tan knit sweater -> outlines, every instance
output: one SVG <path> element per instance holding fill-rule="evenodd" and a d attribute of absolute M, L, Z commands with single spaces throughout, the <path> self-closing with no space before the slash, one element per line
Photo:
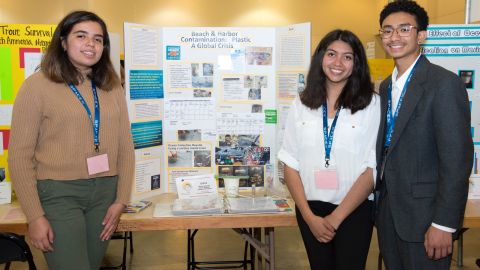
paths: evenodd
<path fill-rule="evenodd" d="M 90 176 L 88 175 L 86 159 L 94 154 L 93 131 L 91 122 L 85 109 L 69 87 L 63 83 L 55 83 L 51 81 L 41 72 L 37 72 L 25 80 L 17 95 L 13 109 L 8 161 L 10 174 L 17 196 L 29 222 L 45 214 L 39 200 L 36 186 L 37 180 L 51 179 L 56 180 L 73 180 L 118 175 L 117 202 L 125 204 L 129 201 L 133 182 L 135 158 L 125 98 L 123 94 L 123 89 L 119 86 L 108 92 L 97 88 L 100 106 L 100 152 L 107 152 L 110 171 Z M 87 79 L 77 87 L 79 91 L 89 106 L 92 114 L 94 114 L 93 99 L 91 81 Z"/>

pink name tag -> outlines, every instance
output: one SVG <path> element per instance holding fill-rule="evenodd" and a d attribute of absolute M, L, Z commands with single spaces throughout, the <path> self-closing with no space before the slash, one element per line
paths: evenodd
<path fill-rule="evenodd" d="M 338 185 L 337 172 L 336 170 L 315 170 L 314 172 L 315 184 L 316 188 L 319 189 L 338 189 Z"/>
<path fill-rule="evenodd" d="M 92 175 L 100 173 L 109 171 L 109 167 L 108 158 L 107 154 L 103 154 L 99 155 L 87 158 L 87 163 L 88 171 L 89 175 Z"/>

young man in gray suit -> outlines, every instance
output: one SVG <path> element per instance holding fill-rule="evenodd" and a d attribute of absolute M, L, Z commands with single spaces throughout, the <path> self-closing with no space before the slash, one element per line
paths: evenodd
<path fill-rule="evenodd" d="M 468 181 L 472 166 L 473 146 L 470 130 L 470 116 L 468 96 L 464 84 L 457 75 L 429 62 L 420 52 L 420 45 L 425 39 L 427 34 L 428 16 L 424 9 L 411 0 L 388 3 L 380 14 L 380 34 L 385 51 L 394 59 L 395 68 L 391 76 L 381 83 L 380 90 L 382 112 L 377 147 L 377 181 L 378 206 L 376 220 L 380 251 L 388 270 L 406 269 L 435 270 L 450 268 L 452 248 L 452 243 L 462 226 L 468 191 Z"/>

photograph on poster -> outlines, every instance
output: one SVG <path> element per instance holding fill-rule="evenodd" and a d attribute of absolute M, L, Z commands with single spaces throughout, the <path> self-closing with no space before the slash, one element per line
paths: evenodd
<path fill-rule="evenodd" d="M 177 130 L 178 141 L 201 141 L 201 130 L 199 129 L 196 129 L 192 130 Z"/>
<path fill-rule="evenodd" d="M 253 184 L 255 184 L 257 186 L 264 186 L 264 166 L 250 166 L 249 169 L 249 181 L 248 186 L 250 186 Z"/>
<path fill-rule="evenodd" d="M 250 183 L 249 167 L 247 166 L 219 166 L 218 168 L 218 172 L 219 178 L 218 187 L 223 188 L 224 186 L 224 177 L 239 176 L 239 187 L 246 187 L 251 186 Z"/>
<path fill-rule="evenodd" d="M 194 89 L 193 92 L 193 96 L 194 98 L 198 98 L 211 97 L 212 96 L 212 92 L 211 90 L 199 89 Z"/>
<path fill-rule="evenodd" d="M 5 168 L 0 168 L 0 182 L 3 182 L 4 181 L 6 177 L 5 172 Z"/>
<path fill-rule="evenodd" d="M 211 151 L 207 150 L 198 150 L 194 151 L 194 167 L 211 167 Z"/>
<path fill-rule="evenodd" d="M 251 113 L 262 113 L 263 106 L 260 104 L 252 104 L 251 111 Z"/>
<path fill-rule="evenodd" d="M 260 135 L 256 134 L 258 135 L 238 135 L 238 145 L 241 146 L 245 147 L 248 146 L 260 146 Z"/>
<path fill-rule="evenodd" d="M 203 63 L 203 76 L 213 76 L 214 73 L 213 68 L 213 64 L 211 63 Z"/>
<path fill-rule="evenodd" d="M 249 75 L 245 75 L 244 78 L 244 88 L 251 88 L 253 87 L 254 77 L 254 76 Z"/>
<path fill-rule="evenodd" d="M 475 70 L 459 70 L 459 73 L 458 73 L 463 82 L 464 82 L 466 90 L 467 89 L 473 89 L 474 87 Z"/>
<path fill-rule="evenodd" d="M 273 188 L 274 186 L 274 165 L 272 164 L 267 164 L 265 167 L 264 186 L 267 188 Z"/>
<path fill-rule="evenodd" d="M 238 137 L 237 135 L 225 134 L 223 135 L 219 135 L 219 146 L 223 146 L 236 147 L 238 144 Z"/>
<path fill-rule="evenodd" d="M 243 164 L 243 160 L 245 155 L 245 149 L 242 147 L 230 147 L 227 146 L 223 147 L 216 147 L 215 150 L 215 163 L 218 165 L 239 165 Z"/>
<path fill-rule="evenodd" d="M 249 65 L 272 65 L 272 47 L 246 47 L 246 64 Z"/>
<path fill-rule="evenodd" d="M 190 150 L 169 150 L 168 153 L 168 166 L 171 167 L 192 167 L 193 160 L 192 151 Z"/>
<path fill-rule="evenodd" d="M 250 184 L 249 186 L 249 180 L 248 176 L 244 178 L 240 178 L 239 181 L 239 187 L 243 187 L 243 188 L 251 186 Z M 223 178 L 219 178 L 218 187 L 220 188 L 224 188 L 224 180 Z"/>
<path fill-rule="evenodd" d="M 196 77 L 192 77 L 192 87 L 195 88 L 212 88 L 213 86 L 213 77 L 197 76 Z"/>
<path fill-rule="evenodd" d="M 245 157 L 243 160 L 243 165 L 265 165 L 269 163 L 270 163 L 270 147 L 247 147 L 245 151 Z"/>
<path fill-rule="evenodd" d="M 235 166 L 218 166 L 218 175 L 221 176 L 233 176 L 233 167 Z"/>
<path fill-rule="evenodd" d="M 264 187 L 264 166 L 219 166 L 219 170 L 218 187 L 223 188 L 224 186 L 224 181 L 223 177 L 240 176 L 239 183 L 239 187 L 251 187 L 253 183 L 258 187 Z"/>
<path fill-rule="evenodd" d="M 267 76 L 255 76 L 256 89 L 257 88 L 267 88 L 268 86 L 268 81 Z"/>
<path fill-rule="evenodd" d="M 191 66 L 192 73 L 192 77 L 196 77 L 200 76 L 199 63 L 192 63 Z"/>
<path fill-rule="evenodd" d="M 233 166 L 233 175 L 236 176 L 248 176 L 248 171 L 249 171 L 247 166 Z"/>
<path fill-rule="evenodd" d="M 259 88 L 257 89 L 263 88 L 267 88 L 268 86 L 268 77 L 266 76 L 261 76 L 245 75 L 244 78 L 244 88 Z"/>
<path fill-rule="evenodd" d="M 297 91 L 298 93 L 302 92 L 305 88 L 305 75 L 301 73 L 298 73 L 298 82 Z"/>
<path fill-rule="evenodd" d="M 260 144 L 260 135 L 248 135 L 226 134 L 222 134 L 220 135 L 219 136 L 219 146 L 224 146 L 235 147 L 240 146 L 244 147 L 253 146 L 259 146 Z"/>
<path fill-rule="evenodd" d="M 153 190 L 160 189 L 161 185 L 160 176 L 159 174 L 155 175 L 152 175 L 151 178 L 151 190 Z"/>
<path fill-rule="evenodd" d="M 261 89 L 259 88 L 251 88 L 248 93 L 248 100 L 260 100 L 261 98 Z"/>
<path fill-rule="evenodd" d="M 214 73 L 213 68 L 213 64 L 211 63 L 191 63 L 192 85 L 192 87 L 197 88 L 209 88 L 213 87 L 213 77 L 212 77 Z"/>

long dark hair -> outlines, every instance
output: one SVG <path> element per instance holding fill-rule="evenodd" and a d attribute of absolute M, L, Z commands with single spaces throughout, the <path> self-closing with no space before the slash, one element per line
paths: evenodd
<path fill-rule="evenodd" d="M 110 59 L 110 42 L 106 24 L 99 16 L 91 12 L 85 11 L 74 11 L 64 17 L 57 27 L 55 31 L 50 44 L 47 49 L 46 53 L 41 62 L 40 67 L 41 71 L 51 80 L 55 82 L 63 82 L 70 84 L 78 85 L 84 79 L 81 74 L 72 63 L 62 45 L 62 40 L 66 39 L 68 35 L 76 24 L 89 21 L 98 23 L 101 26 L 103 34 L 103 50 L 102 55 L 98 62 L 93 66 L 88 78 L 93 80 L 96 86 L 103 90 L 109 91 L 119 83 L 119 79 L 114 69 Z"/>
<path fill-rule="evenodd" d="M 306 87 L 304 91 L 300 93 L 301 102 L 306 106 L 312 109 L 317 109 L 326 102 L 327 96 L 326 81 L 327 79 L 322 67 L 323 58 L 328 47 L 333 42 L 340 40 L 350 45 L 353 51 L 354 61 L 352 73 L 347 82 L 335 105 L 335 109 L 341 107 L 350 109 L 352 114 L 359 110 L 363 109 L 369 105 L 374 93 L 373 85 L 371 81 L 370 74 L 365 51 L 361 42 L 357 36 L 350 31 L 337 29 L 330 32 L 322 39 L 316 49 L 311 61 L 310 68 L 308 73 Z"/>

